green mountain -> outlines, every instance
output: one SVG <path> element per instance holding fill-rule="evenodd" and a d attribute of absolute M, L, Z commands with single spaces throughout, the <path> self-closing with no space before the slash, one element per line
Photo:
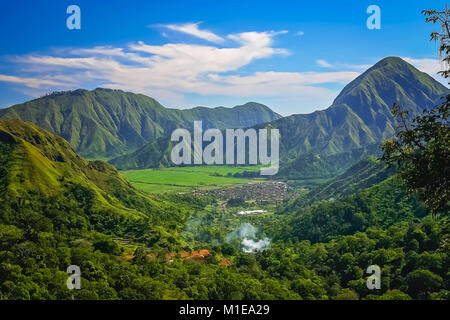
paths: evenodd
<path fill-rule="evenodd" d="M 396 126 L 390 110 L 396 102 L 409 109 L 415 115 L 422 110 L 434 107 L 440 98 L 450 92 L 450 90 L 425 73 L 421 72 L 411 65 L 400 58 L 394 57 L 389 57 L 380 61 L 347 85 L 341 92 L 328 109 L 305 115 L 295 115 L 274 121 L 271 125 L 281 130 L 283 146 L 288 156 L 293 153 L 298 154 L 309 152 L 314 152 L 327 155 L 362 147 L 381 141 L 392 136 Z"/>
<path fill-rule="evenodd" d="M 75 229 L 93 228 L 101 232 L 112 232 L 117 235 L 131 233 L 135 235 L 149 230 L 149 225 L 168 224 L 183 218 L 184 212 L 181 207 L 159 197 L 149 195 L 135 189 L 113 166 L 101 161 L 88 161 L 77 155 L 67 141 L 40 128 L 34 124 L 15 119 L 0 120 L 0 223 L 26 225 L 28 219 L 39 221 L 47 225 L 40 231 L 71 228 Z"/>
<path fill-rule="evenodd" d="M 172 285 L 166 285 L 163 279 L 153 281 L 154 274 L 144 277 L 124 258 L 123 247 L 131 243 L 138 243 L 142 246 L 155 244 L 159 249 L 171 251 L 185 245 L 182 236 L 185 221 L 202 200 L 179 196 L 151 196 L 135 189 L 110 165 L 101 161 L 87 161 L 76 154 L 67 141 L 40 128 L 34 124 L 15 119 L 0 120 L 0 300 L 28 299 L 113 299 L 123 290 L 123 299 L 138 299 L 132 286 L 139 286 L 138 292 L 145 292 L 139 298 L 162 299 L 186 298 L 185 294 Z M 82 290 L 69 291 L 66 285 L 67 275 L 66 270 L 69 265 L 78 265 L 83 271 Z"/>
<path fill-rule="evenodd" d="M 130 152 L 159 137 L 168 135 L 177 128 L 192 129 L 194 120 L 202 120 L 205 128 L 237 128 L 251 126 L 280 118 L 280 116 L 265 106 L 253 102 L 231 108 L 220 107 L 216 108 L 199 107 L 192 109 L 181 110 L 165 108 L 154 99 L 140 94 L 100 88 L 92 91 L 82 90 L 55 93 L 44 97 L 5 109 L 0 110 L 0 118 L 15 118 L 34 123 L 43 128 L 66 139 L 78 153 L 88 158 L 105 157 L 113 157 L 124 153 Z"/>
<path fill-rule="evenodd" d="M 390 111 L 396 101 L 411 110 L 412 116 L 422 110 L 434 107 L 440 98 L 450 91 L 427 74 L 420 71 L 400 58 L 388 57 L 377 63 L 346 86 L 328 109 L 308 114 L 299 114 L 281 118 L 268 123 L 263 123 L 253 126 L 257 128 L 279 128 L 281 136 L 280 146 L 281 160 L 281 167 L 277 177 L 296 179 L 331 177 L 344 172 L 348 167 L 369 155 L 378 153 L 380 142 L 393 136 L 396 125 Z M 165 138 L 157 142 L 152 142 L 132 153 L 111 160 L 111 163 L 122 169 L 131 169 L 155 167 L 171 165 L 169 155 L 170 141 Z"/>
<path fill-rule="evenodd" d="M 392 137 L 395 132 L 396 124 L 391 114 L 390 110 L 396 102 L 409 109 L 412 116 L 416 115 L 424 109 L 429 109 L 437 105 L 441 97 L 448 94 L 450 90 L 425 73 L 421 72 L 405 61 L 396 57 L 388 57 L 377 63 L 346 86 L 328 109 L 310 114 L 305 114 L 294 115 L 271 122 L 269 126 L 280 129 L 281 141 L 282 167 L 280 171 L 280 176 L 288 177 L 292 175 L 302 176 L 328 176 L 343 172 L 347 168 L 368 155 L 378 152 L 378 145 L 384 140 Z M 316 161 L 317 170 L 304 169 L 311 166 L 310 158 L 321 159 Z M 336 166 L 340 161 L 345 166 Z"/>
<path fill-rule="evenodd" d="M 135 151 L 109 160 L 108 162 L 121 170 L 130 170 L 144 168 L 169 167 L 173 165 L 170 158 L 171 150 L 174 145 L 169 136 L 158 138 Z"/>

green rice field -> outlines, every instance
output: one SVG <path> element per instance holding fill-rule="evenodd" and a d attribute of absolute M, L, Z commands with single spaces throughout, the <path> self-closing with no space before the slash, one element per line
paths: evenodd
<path fill-rule="evenodd" d="M 174 167 L 157 169 L 130 170 L 121 172 L 129 182 L 138 189 L 151 193 L 174 192 L 183 192 L 188 191 L 194 188 L 208 188 L 223 187 L 248 183 L 249 181 L 263 179 L 261 178 L 237 178 L 230 175 L 237 173 L 243 173 L 244 171 L 255 172 L 260 170 L 259 166 L 195 166 L 191 167 Z"/>

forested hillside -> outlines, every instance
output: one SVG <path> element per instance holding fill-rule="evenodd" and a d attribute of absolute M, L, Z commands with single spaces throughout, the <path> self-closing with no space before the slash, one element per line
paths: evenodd
<path fill-rule="evenodd" d="M 79 157 L 65 141 L 31 124 L 16 120 L 0 121 L 0 183 L 0 298 L 5 299 L 296 299 L 430 299 L 448 299 L 449 224 L 439 217 L 432 217 L 415 197 L 407 198 L 402 185 L 395 177 L 334 202 L 319 202 L 305 208 L 286 208 L 277 214 L 248 220 L 260 227 L 263 234 L 274 238 L 270 249 L 254 253 L 243 253 L 240 242 L 228 242 L 227 226 L 232 215 L 225 212 L 215 214 L 214 199 L 184 195 L 150 196 L 137 191 L 126 182 L 114 168 L 100 161 L 90 162 Z M 374 294 L 365 287 L 365 267 L 374 263 L 382 266 L 382 289 Z M 66 288 L 66 267 L 77 264 L 82 269 L 82 289 L 71 291 Z M 208 254 L 205 258 L 187 258 L 200 248 Z"/>

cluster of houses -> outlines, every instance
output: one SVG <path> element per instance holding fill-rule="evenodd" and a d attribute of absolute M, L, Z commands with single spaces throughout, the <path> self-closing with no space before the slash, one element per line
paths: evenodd
<path fill-rule="evenodd" d="M 288 194 L 288 186 L 285 182 L 279 181 L 270 181 L 268 182 L 254 182 L 246 184 L 242 186 L 211 189 L 205 190 L 197 189 L 193 191 L 193 195 L 207 195 L 216 197 L 218 199 L 226 201 L 235 198 L 240 198 L 246 201 L 252 200 L 258 203 L 270 203 L 279 202 L 285 200 Z"/>

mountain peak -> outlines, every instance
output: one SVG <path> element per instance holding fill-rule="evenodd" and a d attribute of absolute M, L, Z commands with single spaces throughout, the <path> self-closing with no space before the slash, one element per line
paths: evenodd
<path fill-rule="evenodd" d="M 399 57 L 395 56 L 388 56 L 390 57 L 386 57 L 377 62 L 374 66 L 381 66 L 389 64 L 403 64 L 411 66 L 410 64 L 403 59 Z"/>
<path fill-rule="evenodd" d="M 424 74 L 429 75 L 419 70 L 411 64 L 403 59 L 399 57 L 393 56 L 388 57 L 384 58 L 379 61 L 366 71 L 365 74 L 378 70 L 383 70 L 383 72 L 390 71 L 388 72 L 404 73 L 404 75 L 408 74 L 409 76 L 420 77 L 420 74 Z"/>
<path fill-rule="evenodd" d="M 346 86 L 337 97 L 333 103 L 333 107 L 345 105 L 349 107 L 359 115 L 371 113 L 373 115 L 380 112 L 389 117 L 392 106 L 397 102 L 416 113 L 425 108 L 431 108 L 435 106 L 437 99 L 444 95 L 449 93 L 450 90 L 426 73 L 422 72 L 406 61 L 398 57 L 386 57 L 378 62 Z M 369 113 L 367 109 L 372 109 Z"/>

